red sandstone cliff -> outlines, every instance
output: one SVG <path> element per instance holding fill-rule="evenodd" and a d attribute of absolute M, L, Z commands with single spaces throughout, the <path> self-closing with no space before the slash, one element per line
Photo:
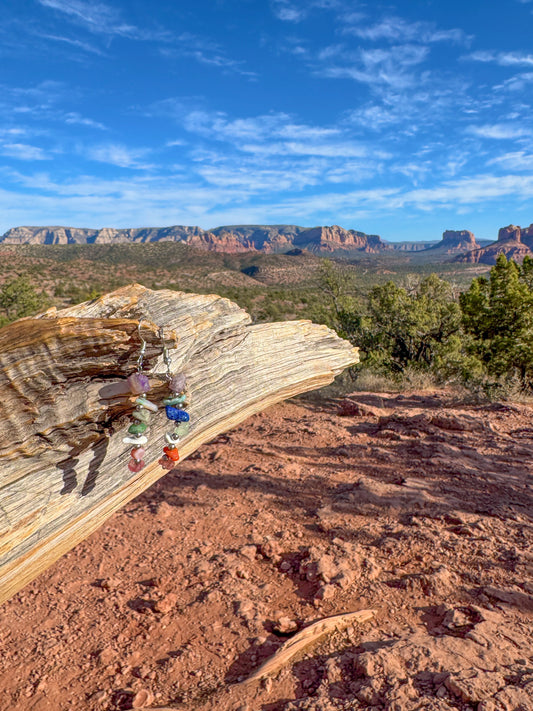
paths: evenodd
<path fill-rule="evenodd" d="M 521 262 L 525 256 L 533 257 L 533 223 L 527 228 L 520 228 L 519 226 L 511 225 L 501 228 L 498 233 L 498 237 L 497 241 L 483 248 L 474 250 L 456 257 L 454 261 L 474 263 L 495 264 L 498 256 L 501 253 L 505 254 L 506 258 Z"/>

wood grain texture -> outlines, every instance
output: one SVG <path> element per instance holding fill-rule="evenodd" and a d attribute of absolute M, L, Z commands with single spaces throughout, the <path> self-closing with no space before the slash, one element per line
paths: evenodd
<path fill-rule="evenodd" d="M 4 601 L 103 523 L 114 512 L 166 473 L 156 462 L 161 455 L 168 423 L 163 411 L 152 417 L 145 468 L 135 475 L 127 468 L 130 447 L 121 441 L 130 423 L 133 397 L 118 393 L 127 376 L 135 370 L 140 342 L 136 326 L 142 318 L 142 335 L 148 344 L 144 366 L 153 383 L 150 398 L 158 403 L 167 394 L 158 328 L 163 327 L 172 360 L 172 371 L 186 373 L 190 400 L 191 431 L 179 446 L 182 460 L 203 443 L 232 428 L 251 415 L 283 399 L 329 384 L 344 368 L 358 361 L 357 349 L 326 327 L 304 321 L 252 324 L 249 315 L 229 300 L 213 295 L 196 295 L 164 290 L 153 291 L 134 284 L 90 302 L 59 311 L 51 310 L 37 318 L 20 320 L 0 330 L 0 602 Z"/>

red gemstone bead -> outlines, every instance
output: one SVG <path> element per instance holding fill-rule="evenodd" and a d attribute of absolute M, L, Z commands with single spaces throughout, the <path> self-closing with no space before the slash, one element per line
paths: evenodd
<path fill-rule="evenodd" d="M 174 461 L 165 455 L 161 458 L 160 458 L 158 462 L 162 468 L 169 470 L 173 468 L 175 463 Z"/>
<path fill-rule="evenodd" d="M 133 459 L 138 460 L 142 460 L 145 454 L 145 450 L 143 447 L 139 447 L 131 450 L 131 455 Z"/>
<path fill-rule="evenodd" d="M 131 472 L 137 473 L 141 471 L 144 467 L 146 463 L 142 460 L 137 460 L 132 458 L 129 463 L 128 467 Z"/>
<path fill-rule="evenodd" d="M 164 451 L 167 457 L 174 461 L 178 461 L 179 459 L 179 453 L 177 448 L 165 446 L 163 451 Z"/>

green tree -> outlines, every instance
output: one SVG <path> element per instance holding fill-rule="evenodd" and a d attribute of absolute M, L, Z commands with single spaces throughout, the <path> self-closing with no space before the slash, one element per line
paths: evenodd
<path fill-rule="evenodd" d="M 460 332 L 461 324 L 461 312 L 449 283 L 432 274 L 421 281 L 417 288 L 411 288 L 410 292 L 390 281 L 383 285 L 374 286 L 369 292 L 366 313 L 346 313 L 345 318 L 345 330 L 351 331 L 350 339 L 366 353 L 365 364 L 387 373 L 403 374 L 407 369 L 428 370 L 438 368 L 449 355 L 460 346 L 460 341 L 453 337 Z"/>
<path fill-rule="evenodd" d="M 0 323 L 4 324 L 20 318 L 32 315 L 45 308 L 48 302 L 46 295 L 37 292 L 27 276 L 20 276 L 5 283 L 0 291 L 0 311 L 4 312 L 0 319 Z"/>
<path fill-rule="evenodd" d="M 348 271 L 334 264 L 328 259 L 323 259 L 317 273 L 317 284 L 319 292 L 327 298 L 320 298 L 312 313 L 313 318 L 328 325 L 338 331 L 341 336 L 348 338 L 357 330 L 358 318 L 363 302 L 361 291 L 357 286 L 353 275 Z"/>
<path fill-rule="evenodd" d="M 533 389 L 533 260 L 526 257 L 521 266 L 511 260 L 507 260 L 504 254 L 499 254 L 496 265 L 491 269 L 489 278 L 479 277 L 473 281 L 468 291 L 462 294 L 460 299 L 464 329 L 470 338 L 467 348 L 483 365 L 489 375 L 501 381 L 517 378 L 524 389 Z"/>

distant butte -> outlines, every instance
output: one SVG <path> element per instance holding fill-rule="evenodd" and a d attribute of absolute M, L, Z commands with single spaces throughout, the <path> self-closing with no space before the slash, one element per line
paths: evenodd
<path fill-rule="evenodd" d="M 508 258 L 520 262 L 527 256 L 533 257 L 533 223 L 527 228 L 523 228 L 514 225 L 510 225 L 499 230 L 497 241 L 486 246 L 457 256 L 454 261 L 473 263 L 495 264 L 499 254 L 502 253 Z"/>
<path fill-rule="evenodd" d="M 451 254 L 479 249 L 480 245 L 476 241 L 474 234 L 467 230 L 456 231 L 448 230 L 443 233 L 442 240 L 428 249 L 437 250 Z"/>

